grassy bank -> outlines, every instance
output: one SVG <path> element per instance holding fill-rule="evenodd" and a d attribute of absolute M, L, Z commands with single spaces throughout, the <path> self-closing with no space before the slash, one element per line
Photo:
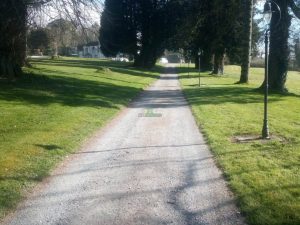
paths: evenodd
<path fill-rule="evenodd" d="M 33 60 L 33 69 L 25 69 L 26 75 L 16 82 L 0 81 L 0 219 L 4 216 L 8 210 L 14 207 L 28 189 L 48 175 L 50 170 L 65 156 L 77 150 L 81 143 L 95 131 L 106 123 L 146 86 L 157 78 L 158 69 L 151 71 L 142 71 L 131 68 L 126 64 L 116 62 L 82 59 L 62 59 L 58 60 Z"/>
<path fill-rule="evenodd" d="M 217 161 L 228 179 L 231 187 L 237 196 L 239 204 L 249 223 L 253 225 L 292 225 L 300 224 L 300 172 L 299 168 L 300 156 L 300 72 L 290 72 L 287 85 L 291 94 L 283 96 L 274 94 L 270 96 L 269 109 L 269 124 L 272 137 L 271 141 L 254 140 L 243 143 L 237 142 L 238 136 L 255 138 L 260 136 L 263 122 L 263 95 L 253 90 L 261 84 L 263 77 L 263 69 L 251 69 L 250 85 L 238 85 L 233 83 L 239 80 L 239 67 L 233 66 L 226 66 L 226 74 L 222 77 L 211 76 L 206 73 L 201 74 L 201 88 L 198 87 L 198 73 L 193 69 L 189 78 L 187 74 L 187 68 L 179 68 L 181 82 L 186 96 L 192 107 L 193 112 L 198 123 L 204 133 Z"/>

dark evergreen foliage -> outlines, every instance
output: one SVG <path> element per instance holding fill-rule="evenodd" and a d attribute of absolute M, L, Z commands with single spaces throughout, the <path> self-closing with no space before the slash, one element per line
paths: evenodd
<path fill-rule="evenodd" d="M 168 22 L 168 12 L 169 1 L 165 0 L 124 0 L 121 5 L 119 0 L 106 0 L 104 11 L 101 18 L 100 41 L 103 52 L 106 56 L 114 56 L 118 53 L 125 53 L 133 55 L 135 60 L 134 65 L 140 67 L 153 67 L 158 57 L 162 55 L 164 48 L 163 44 L 170 32 Z"/>
<path fill-rule="evenodd" d="M 230 0 L 203 0 L 201 1 L 184 1 L 185 7 L 182 7 L 185 13 L 179 26 L 180 28 L 174 38 L 178 42 L 172 41 L 180 48 L 184 49 L 185 51 L 192 50 L 192 55 L 194 56 L 195 62 L 198 62 L 198 51 L 201 50 L 201 70 L 211 70 L 213 67 L 213 73 L 218 74 L 223 74 L 224 57 L 226 52 L 234 52 L 239 42 L 239 35 L 237 26 L 239 15 L 239 7 L 240 5 L 238 1 Z M 196 69 L 199 63 L 195 63 Z M 212 62 L 212 56 L 214 55 L 213 60 Z"/>
<path fill-rule="evenodd" d="M 14 79 L 21 74 L 21 67 L 24 65 L 26 48 L 26 19 L 27 9 L 25 4 L 23 0 L 1 0 L 0 3 L 0 76 L 4 76 L 9 78 Z"/>
<path fill-rule="evenodd" d="M 296 17 L 300 18 L 300 8 L 295 4 L 294 0 L 273 0 L 280 8 L 280 13 L 274 4 L 274 2 L 272 6 L 274 11 L 271 22 L 270 35 L 270 45 L 269 68 L 269 88 L 274 91 L 281 92 L 287 92 L 285 85 L 287 77 L 288 69 L 289 57 L 290 53 L 288 41 L 289 35 L 289 28 L 291 24 L 291 16 L 289 12 L 290 7 Z"/>
<path fill-rule="evenodd" d="M 242 34 L 241 47 L 242 45 L 241 60 L 241 74 L 240 78 L 239 83 L 248 83 L 249 77 L 249 71 L 251 59 L 252 39 L 253 9 L 253 0 L 242 0 L 241 6 L 243 14 L 243 19 Z"/>
<path fill-rule="evenodd" d="M 101 19 L 100 38 L 101 48 L 104 54 L 109 57 L 114 56 L 120 52 L 124 53 L 133 54 L 137 51 L 137 37 L 135 31 L 135 15 L 136 11 L 133 7 L 134 7 L 132 0 L 123 1 L 120 5 L 120 0 L 105 0 L 105 7 Z"/>

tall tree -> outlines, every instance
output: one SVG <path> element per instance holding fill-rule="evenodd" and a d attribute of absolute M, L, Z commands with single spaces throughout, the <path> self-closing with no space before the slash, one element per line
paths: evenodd
<path fill-rule="evenodd" d="M 230 51 L 231 48 L 234 47 L 234 44 L 237 37 L 234 34 L 237 19 L 239 18 L 239 10 L 240 2 L 233 0 L 214 0 L 214 4 L 212 9 L 213 15 L 215 19 L 212 23 L 212 27 L 214 36 L 212 36 L 212 48 L 214 55 L 214 68 L 212 73 L 222 75 L 224 71 L 224 59 L 226 51 Z"/>
<path fill-rule="evenodd" d="M 272 4 L 273 11 L 274 11 L 271 22 L 270 35 L 270 44 L 269 67 L 269 86 L 271 90 L 282 92 L 286 91 L 285 85 L 287 77 L 289 56 L 290 51 L 289 50 L 288 40 L 289 36 L 289 28 L 291 24 L 291 16 L 289 12 L 290 7 L 296 17 L 300 18 L 300 8 L 295 4 L 295 0 L 273 0 L 280 8 L 280 12 L 278 11 L 276 5 Z"/>
<path fill-rule="evenodd" d="M 139 44 L 140 48 L 140 52 L 135 61 L 135 66 L 149 68 L 154 66 L 157 59 L 163 54 L 164 48 L 163 44 L 166 37 L 165 30 L 169 29 L 168 26 L 166 16 L 167 0 L 144 0 L 139 2 L 140 9 L 140 13 L 138 16 L 138 23 L 139 21 L 138 32 L 142 35 Z"/>
<path fill-rule="evenodd" d="M 295 57 L 296 65 L 300 70 L 300 40 L 299 38 L 295 40 L 294 50 L 295 52 Z"/>
<path fill-rule="evenodd" d="M 101 17 L 100 36 L 99 38 L 102 52 L 109 57 L 117 55 L 120 52 L 130 54 L 134 54 L 137 50 L 136 41 L 137 43 L 137 38 L 135 33 L 136 28 L 134 27 L 135 23 L 135 12 L 133 1 L 123 1 L 121 5 L 119 0 L 105 0 L 104 10 Z"/>
<path fill-rule="evenodd" d="M 209 31 L 204 31 L 207 26 L 208 26 L 210 17 L 207 14 L 211 8 L 212 1 L 206 0 L 199 1 L 179 0 L 175 0 L 170 3 L 168 8 L 171 13 L 166 17 L 170 19 L 167 21 L 168 27 L 167 31 L 171 31 L 168 36 L 167 43 L 167 47 L 171 50 L 176 51 L 180 50 L 182 55 L 187 60 L 195 60 L 195 68 L 198 69 L 199 65 L 199 56 L 198 54 L 201 50 L 201 70 L 206 71 L 210 71 L 212 68 L 211 60 L 212 58 L 212 54 L 210 50 L 210 46 L 206 41 L 202 40 L 209 35 Z"/>
<path fill-rule="evenodd" d="M 193 5 L 189 7 L 194 8 L 194 13 L 196 9 L 197 20 L 192 18 L 192 22 L 194 20 L 195 26 L 192 37 L 193 39 L 192 46 L 195 59 L 195 66 L 198 70 L 199 65 L 198 64 L 199 59 L 198 58 L 198 47 L 201 51 L 200 59 L 201 63 L 201 70 L 206 71 L 212 71 L 213 67 L 212 59 L 213 53 L 213 40 L 215 40 L 216 34 L 213 28 L 212 24 L 214 24 L 215 20 L 213 12 L 214 5 L 214 1 L 206 0 L 198 2 L 198 5 Z"/>
<path fill-rule="evenodd" d="M 240 78 L 239 83 L 248 83 L 249 79 L 249 71 L 251 59 L 252 39 L 252 30 L 253 10 L 253 0 L 242 0 L 242 8 L 244 21 L 243 22 L 243 30 L 242 34 L 243 38 L 242 43 L 242 49 L 241 70 L 241 74 Z"/>
<path fill-rule="evenodd" d="M 2 0 L 0 3 L 0 67 L 0 76 L 5 76 L 11 79 L 14 79 L 21 74 L 21 67 L 24 65 L 26 48 L 26 43 L 25 39 L 26 35 L 26 24 L 27 6 L 23 0 Z"/>
<path fill-rule="evenodd" d="M 118 52 L 127 53 L 133 55 L 135 60 L 134 65 L 140 67 L 153 67 L 157 59 L 163 52 L 163 45 L 166 35 L 167 26 L 166 11 L 168 0 L 124 0 L 121 5 L 119 0 L 105 0 L 105 7 L 101 19 L 100 37 L 99 39 L 103 53 L 107 56 L 115 56 Z"/>

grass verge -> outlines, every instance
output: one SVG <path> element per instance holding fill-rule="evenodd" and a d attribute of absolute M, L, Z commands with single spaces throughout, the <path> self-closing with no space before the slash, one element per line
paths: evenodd
<path fill-rule="evenodd" d="M 233 66 L 227 66 L 225 75 L 221 77 L 212 76 L 207 73 L 201 73 L 201 87 L 198 86 L 199 78 L 198 73 L 194 70 L 190 69 L 190 76 L 188 76 L 186 67 L 178 68 L 181 82 L 185 95 L 191 106 L 196 119 L 207 139 L 209 145 L 225 175 L 228 179 L 230 185 L 237 197 L 240 208 L 245 215 L 249 224 L 256 225 L 293 225 L 300 224 L 300 113 L 300 72 L 290 72 L 287 84 L 290 93 L 286 95 L 272 94 L 269 99 L 269 121 L 270 131 L 273 138 L 269 141 L 255 140 L 248 142 L 240 143 L 233 140 L 238 136 L 260 136 L 263 122 L 263 95 L 255 90 L 263 81 L 263 69 L 251 69 L 250 85 L 239 85 L 234 83 L 239 80 L 239 67 Z"/>
<path fill-rule="evenodd" d="M 24 192 L 48 175 L 52 168 L 67 155 L 77 150 L 80 144 L 96 130 L 105 124 L 145 87 L 156 79 L 159 73 L 159 67 L 150 72 L 134 69 L 123 63 L 95 60 L 66 58 L 58 60 L 32 60 L 34 68 L 26 69 L 24 77 L 16 82 L 8 82 L 0 79 L 0 219 L 22 199 Z"/>

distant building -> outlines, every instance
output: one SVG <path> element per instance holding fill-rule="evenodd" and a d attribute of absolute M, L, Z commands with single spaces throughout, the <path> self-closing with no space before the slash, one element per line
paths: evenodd
<path fill-rule="evenodd" d="M 88 58 L 105 58 L 105 57 L 102 52 L 100 48 L 100 44 L 97 42 L 91 42 L 85 45 L 78 46 L 78 53 L 79 57 Z"/>

